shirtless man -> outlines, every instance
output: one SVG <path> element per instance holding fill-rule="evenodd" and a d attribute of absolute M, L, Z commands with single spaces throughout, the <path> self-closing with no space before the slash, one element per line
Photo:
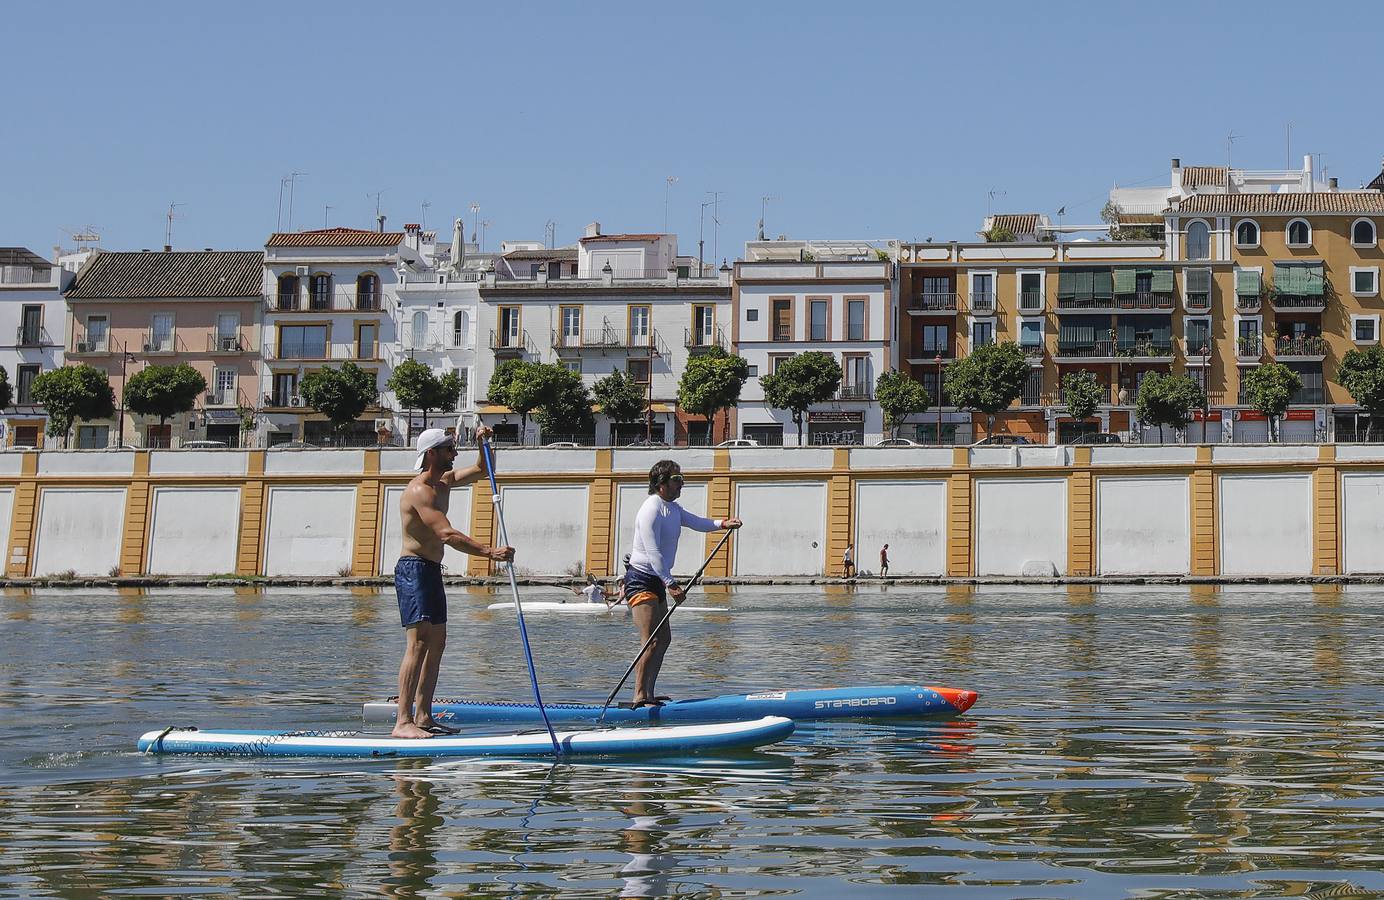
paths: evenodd
<path fill-rule="evenodd" d="M 457 453 L 452 436 L 439 429 L 426 429 L 417 438 L 418 455 L 414 468 L 423 470 L 411 480 L 401 498 L 402 554 L 395 567 L 395 583 L 402 626 L 406 629 L 406 646 L 399 673 L 396 721 L 391 736 L 402 738 L 429 738 L 436 734 L 456 733 L 456 729 L 439 725 L 432 717 L 432 702 L 446 640 L 446 601 L 442 577 L 443 545 L 494 561 L 512 560 L 515 551 L 510 547 L 487 547 L 452 527 L 447 517 L 450 488 L 486 477 L 483 441 L 491 434 L 483 425 L 475 432 L 480 451 L 476 464 L 463 469 L 452 469 Z"/>

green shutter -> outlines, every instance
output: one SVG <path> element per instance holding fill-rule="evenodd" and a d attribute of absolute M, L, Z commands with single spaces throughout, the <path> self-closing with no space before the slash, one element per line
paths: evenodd
<path fill-rule="evenodd" d="M 1151 290 L 1155 293 L 1172 293 L 1174 289 L 1173 280 L 1173 271 L 1169 268 L 1157 268 L 1152 271 L 1152 283 Z"/>
<path fill-rule="evenodd" d="M 1066 300 L 1073 299 L 1076 295 L 1076 272 L 1071 270 L 1062 270 L 1059 272 L 1058 289 L 1057 296 L 1059 300 Z"/>
<path fill-rule="evenodd" d="M 1093 296 L 1097 299 L 1113 299 L 1113 279 L 1111 269 L 1093 271 Z"/>
<path fill-rule="evenodd" d="M 1298 296 L 1321 296 L 1324 291 L 1323 266 L 1318 264 L 1304 266 L 1300 265 L 1275 265 L 1274 285 L 1276 292 L 1283 295 Z"/>
<path fill-rule="evenodd" d="M 1186 269 L 1184 272 L 1186 289 L 1186 293 L 1210 293 L 1211 274 L 1209 269 Z"/>
<path fill-rule="evenodd" d="M 1261 272 L 1252 270 L 1239 269 L 1235 270 L 1235 290 L 1237 295 L 1251 295 L 1258 296 L 1261 292 Z"/>
<path fill-rule="evenodd" d="M 1072 270 L 1061 272 L 1059 278 L 1059 299 L 1065 299 L 1088 300 L 1092 298 L 1092 277 L 1093 273 L 1089 270 Z"/>
<path fill-rule="evenodd" d="M 1118 268 L 1114 270 L 1114 292 L 1120 295 L 1133 294 L 1136 290 L 1136 270 L 1129 268 Z"/>
<path fill-rule="evenodd" d="M 1314 264 L 1303 267 L 1304 275 L 1304 295 L 1323 296 L 1325 283 L 1324 268 L 1322 264 Z"/>

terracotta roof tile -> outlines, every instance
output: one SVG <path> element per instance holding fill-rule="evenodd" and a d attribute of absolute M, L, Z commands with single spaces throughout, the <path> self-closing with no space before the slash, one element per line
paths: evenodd
<path fill-rule="evenodd" d="M 582 243 L 625 241 L 655 241 L 665 236 L 660 233 L 626 233 L 624 234 L 606 234 L 580 238 Z"/>
<path fill-rule="evenodd" d="M 1036 234 L 1039 221 L 1039 214 L 1034 213 L 1030 214 L 1002 214 L 992 216 L 992 228 L 1001 228 L 1009 231 L 1017 236 Z"/>
<path fill-rule="evenodd" d="M 231 297 L 258 297 L 263 293 L 263 254 L 259 251 L 208 251 L 204 252 L 101 252 L 88 261 L 65 294 L 68 299 L 129 299 Z"/>
<path fill-rule="evenodd" d="M 382 232 L 341 227 L 299 232 L 277 232 L 271 235 L 265 247 L 320 247 L 365 246 L 395 247 L 401 243 L 404 236 L 402 232 Z"/>
<path fill-rule="evenodd" d="M 1182 199 L 1179 207 L 1168 212 L 1215 214 L 1220 213 L 1274 213 L 1291 214 L 1295 213 L 1384 214 L 1384 193 L 1370 191 L 1345 192 L 1205 194 L 1193 195 Z"/>
<path fill-rule="evenodd" d="M 1210 166 L 1191 166 L 1182 168 L 1182 182 L 1185 187 L 1191 188 L 1209 186 L 1227 187 L 1229 183 L 1229 171 L 1228 167 Z"/>
<path fill-rule="evenodd" d="M 562 249 L 526 250 L 515 250 L 503 255 L 506 260 L 577 260 L 578 253 L 576 249 Z"/>

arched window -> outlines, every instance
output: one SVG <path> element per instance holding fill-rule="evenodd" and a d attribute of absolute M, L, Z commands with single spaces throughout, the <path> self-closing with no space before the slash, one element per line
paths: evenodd
<path fill-rule="evenodd" d="M 1238 223 L 1236 231 L 1236 247 L 1249 248 L 1257 247 L 1260 241 L 1258 224 L 1253 221 L 1245 220 Z"/>
<path fill-rule="evenodd" d="M 332 276 L 328 273 L 315 273 L 310 280 L 310 308 L 314 310 L 327 310 L 331 308 Z"/>
<path fill-rule="evenodd" d="M 1186 231 L 1187 259 L 1192 260 L 1205 260 L 1210 258 L 1209 233 L 1209 228 L 1205 222 L 1196 221 L 1189 224 Z"/>
<path fill-rule="evenodd" d="M 1352 226 L 1352 244 L 1357 247 L 1373 247 L 1377 241 L 1375 224 L 1370 219 L 1358 219 Z"/>
<path fill-rule="evenodd" d="M 469 333 L 469 314 L 465 311 L 459 311 L 454 314 L 453 320 L 452 347 L 461 348 L 467 346 Z"/>
<path fill-rule="evenodd" d="M 412 316 L 411 339 L 411 347 L 417 349 L 426 347 L 427 341 L 428 315 L 426 311 L 418 311 Z"/>
<path fill-rule="evenodd" d="M 1287 228 L 1287 245 L 1291 247 L 1307 247 L 1311 245 L 1311 229 L 1309 223 L 1303 219 L 1296 219 L 1289 222 Z"/>
<path fill-rule="evenodd" d="M 356 280 L 357 310 L 378 310 L 380 306 L 380 282 L 378 276 L 371 271 L 358 276 Z"/>
<path fill-rule="evenodd" d="M 282 310 L 291 310 L 297 308 L 299 288 L 299 277 L 295 274 L 286 273 L 279 276 L 277 282 L 277 309 Z"/>

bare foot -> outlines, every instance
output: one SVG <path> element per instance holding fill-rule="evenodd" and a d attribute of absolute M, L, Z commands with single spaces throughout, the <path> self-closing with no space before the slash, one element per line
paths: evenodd
<path fill-rule="evenodd" d="M 391 732 L 391 736 L 397 738 L 420 739 L 425 739 L 433 737 L 432 734 L 412 722 L 405 722 L 396 724 Z"/>

